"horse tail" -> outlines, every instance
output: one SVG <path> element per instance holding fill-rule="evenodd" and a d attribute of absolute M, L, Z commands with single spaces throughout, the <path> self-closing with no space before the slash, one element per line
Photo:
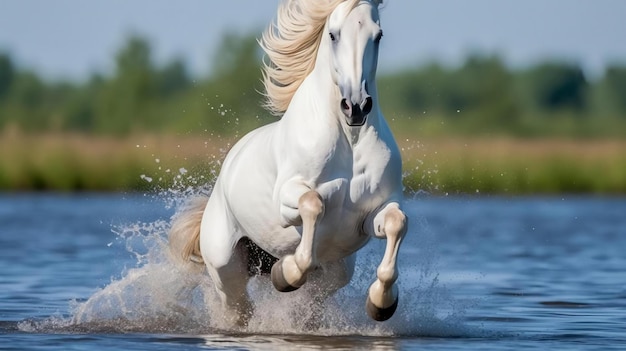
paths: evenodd
<path fill-rule="evenodd" d="M 186 266 L 194 266 L 203 265 L 203 260 L 200 248 L 200 234 L 201 222 L 206 205 L 208 201 L 208 197 L 204 196 L 198 196 L 189 200 L 182 208 L 182 210 L 175 214 L 172 219 L 171 228 L 168 235 L 170 252 L 175 262 L 181 263 Z"/>

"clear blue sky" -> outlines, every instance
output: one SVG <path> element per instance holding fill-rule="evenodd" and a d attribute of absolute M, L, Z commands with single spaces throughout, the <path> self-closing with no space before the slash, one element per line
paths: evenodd
<path fill-rule="evenodd" d="M 214 55 L 213 50 L 224 32 L 229 30 L 258 34 L 273 18 L 279 0 L 184 0 L 107 0 L 97 1 L 75 0 L 1 0 L 0 5 L 0 51 L 7 51 L 23 66 L 35 69 L 50 78 L 83 78 L 93 71 L 106 72 L 113 67 L 113 56 L 131 32 L 146 36 L 153 45 L 154 55 L 158 61 L 163 62 L 176 56 L 181 56 L 195 73 L 206 74 Z M 387 0 L 381 16 L 385 37 L 381 51 L 380 68 L 386 71 L 401 67 L 415 65 L 436 59 L 447 64 L 458 64 L 470 52 L 498 53 L 513 67 L 522 67 L 547 58 L 563 59 L 581 63 L 588 73 L 596 76 L 607 63 L 618 62 L 626 63 L 626 0 Z"/>

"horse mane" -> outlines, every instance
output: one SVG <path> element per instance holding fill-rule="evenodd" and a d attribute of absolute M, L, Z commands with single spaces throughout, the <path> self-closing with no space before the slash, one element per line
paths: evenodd
<path fill-rule="evenodd" d="M 283 0 L 278 9 L 276 20 L 267 29 L 263 34 L 259 43 L 270 61 L 263 61 L 263 77 L 265 102 L 263 106 L 273 114 L 278 116 L 285 112 L 294 94 L 303 81 L 314 68 L 318 50 L 327 18 L 341 2 L 348 2 L 353 9 L 361 0 Z M 381 4 L 383 0 L 374 0 L 375 5 Z"/>

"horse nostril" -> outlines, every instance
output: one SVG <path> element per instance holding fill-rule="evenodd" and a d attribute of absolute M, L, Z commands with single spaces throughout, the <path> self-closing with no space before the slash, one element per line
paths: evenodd
<path fill-rule="evenodd" d="M 373 102 L 371 97 L 368 96 L 366 99 L 362 109 L 363 113 L 364 114 L 366 115 L 370 113 L 373 106 Z"/>
<path fill-rule="evenodd" d="M 347 99 L 343 98 L 345 99 L 342 99 L 340 104 L 342 110 L 346 116 L 350 117 L 351 115 L 352 110 L 351 105 L 350 106 L 347 102 Z"/>
<path fill-rule="evenodd" d="M 343 110 L 347 110 L 351 108 L 350 107 L 347 103 L 347 101 L 345 98 L 341 100 L 341 107 Z"/>

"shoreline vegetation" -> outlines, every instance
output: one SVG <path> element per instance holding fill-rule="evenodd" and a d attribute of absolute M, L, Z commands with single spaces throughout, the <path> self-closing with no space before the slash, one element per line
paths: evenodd
<path fill-rule="evenodd" d="M 626 195 L 626 139 L 521 139 L 509 137 L 480 138 L 458 137 L 421 138 L 398 136 L 398 142 L 403 154 L 405 187 L 408 195 L 422 192 L 447 195 L 496 194 L 510 195 L 533 194 L 579 194 Z M 0 135 L 0 191 L 177 191 L 212 184 L 218 172 L 221 161 L 235 140 L 195 134 L 178 135 L 170 134 L 139 134 L 120 137 L 87 135 L 79 133 L 25 133 L 5 130 Z"/>
<path fill-rule="evenodd" d="M 150 41 L 140 36 L 130 36 L 113 58 L 114 68 L 109 72 L 96 72 L 82 81 L 46 80 L 39 73 L 24 67 L 0 47 L 0 191 L 177 191 L 212 183 L 227 149 L 247 131 L 275 120 L 262 107 L 261 63 L 264 58 L 255 36 L 226 33 L 218 45 L 208 76 L 193 76 L 182 57 L 163 62 L 155 59 Z M 510 67 L 498 54 L 477 52 L 468 56 L 464 62 L 451 66 L 435 62 L 398 68 L 391 72 L 379 72 L 377 80 L 380 105 L 403 152 L 406 191 L 408 195 L 424 192 L 436 194 L 548 194 L 571 193 L 626 195 L 626 62 L 612 62 L 598 77 L 588 77 L 577 62 L 547 60 L 522 68 Z"/>

